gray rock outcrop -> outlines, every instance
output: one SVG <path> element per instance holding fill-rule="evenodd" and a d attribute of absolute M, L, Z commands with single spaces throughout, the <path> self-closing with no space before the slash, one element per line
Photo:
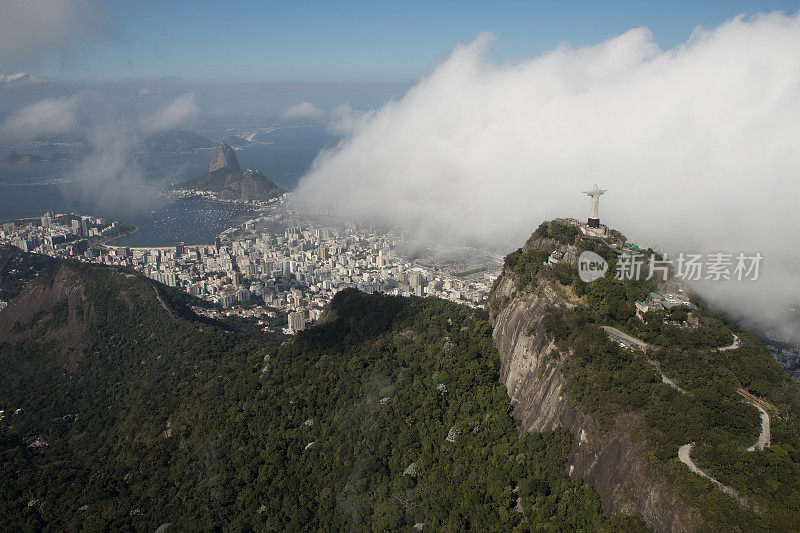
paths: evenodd
<path fill-rule="evenodd" d="M 526 293 L 517 293 L 514 279 L 505 273 L 489 298 L 505 305 L 490 305 L 494 343 L 501 357 L 500 378 L 507 388 L 521 432 L 542 432 L 562 427 L 574 434 L 573 446 L 567 458 L 566 470 L 571 477 L 585 479 L 601 497 L 604 512 L 608 515 L 615 511 L 641 516 L 647 525 L 657 531 L 694 531 L 699 518 L 696 512 L 689 508 L 679 499 L 667 482 L 658 480 L 648 472 L 643 450 L 631 442 L 624 421 L 617 421 L 610 431 L 601 432 L 563 393 L 566 379 L 562 368 L 570 354 L 560 354 L 543 324 L 544 317 L 555 308 L 574 305 L 569 296 L 544 280 L 539 280 L 538 286 Z M 575 246 L 564 246 L 551 239 L 532 239 L 526 245 L 526 250 L 532 246 L 549 251 L 560 251 L 569 263 L 578 263 Z"/>
<path fill-rule="evenodd" d="M 209 167 L 209 173 L 219 169 L 229 167 L 232 169 L 238 169 L 240 168 L 238 159 L 235 152 L 231 146 L 226 143 L 220 143 L 215 149 L 212 156 Z"/>

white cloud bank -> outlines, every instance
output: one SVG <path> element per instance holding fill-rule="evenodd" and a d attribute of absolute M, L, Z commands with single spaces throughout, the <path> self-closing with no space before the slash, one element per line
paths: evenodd
<path fill-rule="evenodd" d="M 181 126 L 185 125 L 199 115 L 199 109 L 194 94 L 188 93 L 178 97 L 149 116 L 142 119 L 139 124 L 141 132 L 148 135 L 169 130 Z"/>
<path fill-rule="evenodd" d="M 77 129 L 79 121 L 79 109 L 85 95 L 80 94 L 75 96 L 47 98 L 23 107 L 8 117 L 0 125 L 0 142 L 27 141 L 42 136 L 57 135 L 67 133 Z"/>
<path fill-rule="evenodd" d="M 311 102 L 303 102 L 291 106 L 282 110 L 279 114 L 279 118 L 282 120 L 317 119 L 324 117 L 324 112 L 318 108 Z"/>
<path fill-rule="evenodd" d="M 518 64 L 497 64 L 486 57 L 492 36 L 486 33 L 470 44 L 458 45 L 443 63 L 402 97 L 363 117 L 342 112 L 341 129 L 353 131 L 333 149 L 321 154 L 297 188 L 298 198 L 311 204 L 414 229 L 431 240 L 453 240 L 510 249 L 520 245 L 543 219 L 561 216 L 587 217 L 589 199 L 580 193 L 595 183 L 609 191 L 600 201 L 601 220 L 633 237 L 677 251 L 761 252 L 765 256 L 760 283 L 705 289 L 736 314 L 768 312 L 800 302 L 800 81 L 800 16 L 775 13 L 747 19 L 740 16 L 712 30 L 698 29 L 687 43 L 666 51 L 660 49 L 647 28 L 637 28 L 594 46 L 576 49 L 564 46 Z"/>
<path fill-rule="evenodd" d="M 367 120 L 371 119 L 375 112 L 363 112 L 353 108 L 345 104 L 341 104 L 332 108 L 328 116 L 327 129 L 328 133 L 337 136 L 342 136 L 351 135 L 363 125 Z"/>
<path fill-rule="evenodd" d="M 47 78 L 37 76 L 24 72 L 17 72 L 17 73 L 5 75 L 0 73 L 0 87 L 5 86 L 13 86 L 44 83 L 47 82 Z"/>

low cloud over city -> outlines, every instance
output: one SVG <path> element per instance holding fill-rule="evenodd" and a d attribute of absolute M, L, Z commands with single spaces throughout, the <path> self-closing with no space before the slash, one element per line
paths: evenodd
<path fill-rule="evenodd" d="M 492 61 L 493 35 L 485 33 L 470 43 L 458 45 L 438 67 L 403 96 L 360 118 L 344 112 L 341 132 L 347 135 L 335 148 L 321 154 L 298 187 L 299 196 L 310 204 L 415 229 L 422 239 L 459 241 L 506 249 L 519 245 L 543 219 L 559 216 L 586 217 L 589 199 L 580 193 L 595 183 L 608 190 L 599 205 L 602 222 L 672 251 L 760 252 L 765 256 L 760 283 L 705 286 L 704 293 L 724 303 L 733 314 L 742 315 L 740 301 L 748 301 L 748 314 L 777 314 L 800 301 L 800 290 L 794 278 L 799 267 L 793 234 L 800 223 L 797 134 L 800 117 L 800 16 L 775 13 L 750 17 L 737 17 L 715 28 L 697 28 L 687 42 L 666 50 L 660 48 L 647 28 L 637 28 L 593 46 L 578 48 L 564 45 L 531 59 L 514 63 Z"/>

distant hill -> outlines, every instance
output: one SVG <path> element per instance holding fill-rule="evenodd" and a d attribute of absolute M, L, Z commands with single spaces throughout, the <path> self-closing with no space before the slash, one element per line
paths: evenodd
<path fill-rule="evenodd" d="M 285 191 L 278 186 L 258 170 L 248 169 L 243 170 L 239 168 L 239 163 L 234 151 L 227 143 L 220 143 L 213 153 L 210 164 L 210 172 L 200 177 L 174 186 L 175 190 L 195 190 L 213 193 L 220 199 L 225 200 L 254 201 L 264 201 L 281 196 Z"/>
<path fill-rule="evenodd" d="M 285 191 L 278 186 L 259 171 L 251 169 L 242 170 L 225 167 L 195 179 L 180 184 L 175 188 L 187 190 L 191 189 L 215 193 L 219 199 L 226 200 L 255 201 L 264 201 L 281 196 Z"/>
<path fill-rule="evenodd" d="M 166 132 L 149 137 L 141 146 L 140 150 L 144 152 L 157 153 L 163 152 L 180 153 L 190 153 L 198 149 L 211 148 L 216 145 L 212 140 L 190 131 L 179 130 Z"/>
<path fill-rule="evenodd" d="M 2 163 L 32 163 L 45 161 L 74 160 L 82 156 L 82 151 L 76 151 L 71 158 L 69 154 L 58 152 L 51 153 L 48 157 L 44 157 L 34 154 L 20 154 L 12 150 L 7 156 L 0 161 Z"/>

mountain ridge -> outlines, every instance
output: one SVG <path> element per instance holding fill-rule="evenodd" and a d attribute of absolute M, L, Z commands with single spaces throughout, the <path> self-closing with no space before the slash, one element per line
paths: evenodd
<path fill-rule="evenodd" d="M 214 147 L 215 143 L 211 139 L 187 130 L 174 130 L 153 135 L 147 138 L 140 146 L 140 151 L 148 153 L 161 153 L 165 152 L 181 154 L 189 154 L 197 150 Z"/>
<path fill-rule="evenodd" d="M 185 303 L 188 297 L 130 270 L 62 260 L 27 273 L 39 272 L 0 312 L 0 487 L 7 496 L 0 504 L 0 529 L 155 529 L 169 522 L 179 529 L 408 529 L 421 522 L 433 529 L 514 529 L 625 530 L 690 531 L 733 527 L 753 531 L 783 529 L 797 523 L 800 495 L 799 388 L 777 365 L 758 339 L 695 301 L 692 322 L 678 309 L 635 317 L 633 302 L 652 285 L 609 280 L 580 282 L 574 263 L 582 250 L 593 250 L 614 264 L 614 252 L 559 221 L 543 224 L 520 249 L 508 255 L 490 298 L 488 313 L 435 298 L 396 297 L 346 290 L 336 295 L 318 324 L 293 338 L 257 336 L 200 319 Z M 741 390 L 762 402 L 771 422 L 771 436 L 760 450 L 759 411 L 741 398 Z M 653 348 L 645 353 L 618 345 L 601 325 L 627 332 Z M 35 254 L 21 254 L 8 269 L 36 262 Z M 735 499 L 697 471 L 736 491 Z"/>
<path fill-rule="evenodd" d="M 501 359 L 501 377 L 515 406 L 513 414 L 525 432 L 540 432 L 563 426 L 573 434 L 573 446 L 566 461 L 569 475 L 587 480 L 601 496 L 605 513 L 621 512 L 639 515 L 655 531 L 691 531 L 735 525 L 750 530 L 769 530 L 797 522 L 796 506 L 800 500 L 800 456 L 793 444 L 800 433 L 796 419 L 800 404 L 800 388 L 784 373 L 758 339 L 700 305 L 694 312 L 698 326 L 710 332 L 701 337 L 671 319 L 683 310 L 649 313 L 643 322 L 635 316 L 634 302 L 654 290 L 651 285 L 604 278 L 589 284 L 577 279 L 577 257 L 584 249 L 603 255 L 614 272 L 615 253 L 595 239 L 582 237 L 576 227 L 557 221 L 542 224 L 521 249 L 508 255 L 489 300 L 493 337 Z M 751 451 L 759 430 L 759 413 L 737 394 L 741 387 L 760 393 L 782 411 L 770 417 L 783 436 L 762 451 Z M 693 456 L 705 462 L 700 466 L 754 505 L 744 505 L 690 470 L 679 460 L 678 451 L 688 442 L 697 442 Z M 613 325 L 658 341 L 645 354 L 612 341 L 601 327 Z M 777 456 L 786 458 L 786 464 L 775 466 Z M 553 264 L 547 260 L 555 252 L 560 259 Z"/>
<path fill-rule="evenodd" d="M 229 331 L 200 320 L 164 286 L 135 273 L 104 266 L 66 261 L 45 270 L 0 312 L 0 401 L 5 417 L 0 422 L 0 529 L 156 529 L 167 524 L 179 530 L 234 528 L 276 530 L 407 529 L 424 522 L 427 528 L 492 530 L 549 523 L 572 529 L 609 529 L 638 523 L 628 516 L 603 517 L 598 497 L 586 484 L 565 475 L 563 463 L 571 438 L 560 430 L 520 439 L 508 410 L 508 396 L 498 380 L 498 360 L 484 312 L 437 299 L 403 298 L 345 290 L 333 299 L 321 323 L 289 340 L 284 337 L 265 338 Z"/>
<path fill-rule="evenodd" d="M 30 163 L 58 161 L 67 161 L 75 157 L 79 157 L 80 154 L 74 154 L 71 156 L 69 154 L 54 152 L 47 156 L 40 156 L 36 154 L 21 154 L 11 150 L 0 162 L 9 164 Z"/>

